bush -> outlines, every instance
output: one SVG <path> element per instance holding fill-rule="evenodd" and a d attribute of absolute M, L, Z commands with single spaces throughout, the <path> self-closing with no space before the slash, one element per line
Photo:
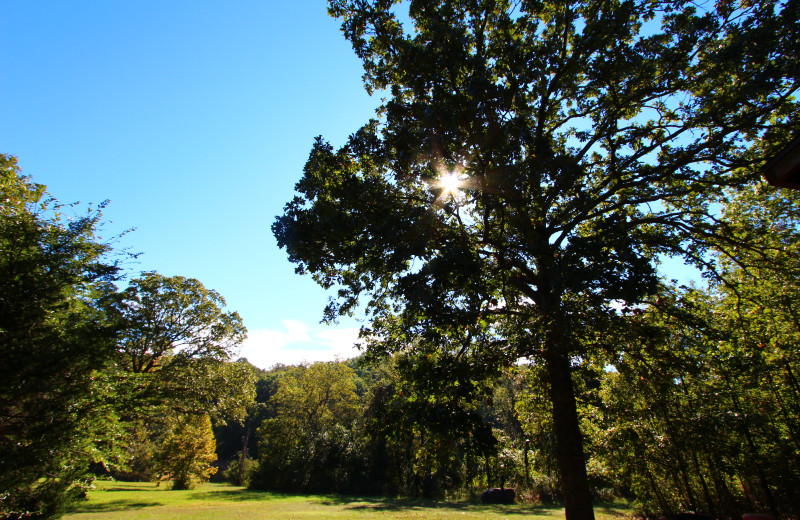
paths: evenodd
<path fill-rule="evenodd" d="M 248 486 L 253 472 L 257 470 L 258 464 L 256 460 L 249 458 L 242 459 L 242 455 L 239 451 L 236 457 L 229 463 L 228 467 L 223 473 L 224 480 L 235 485 Z"/>

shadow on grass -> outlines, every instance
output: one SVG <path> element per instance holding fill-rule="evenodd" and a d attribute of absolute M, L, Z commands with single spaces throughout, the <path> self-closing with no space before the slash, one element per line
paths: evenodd
<path fill-rule="evenodd" d="M 494 505 L 463 501 L 456 502 L 443 500 L 388 497 L 299 494 L 283 493 L 271 491 L 251 490 L 239 487 L 230 489 L 197 490 L 185 497 L 192 501 L 233 502 L 267 502 L 273 500 L 301 498 L 321 505 L 336 506 L 355 512 L 402 512 L 432 510 L 479 513 L 499 513 L 508 517 L 527 515 L 557 516 L 563 513 L 563 504 L 547 505 L 520 504 L 508 505 Z M 119 499 L 106 502 L 78 504 L 73 511 L 89 513 L 134 510 L 165 505 L 161 502 L 136 499 Z M 595 504 L 595 511 L 609 516 L 618 517 L 629 516 L 630 511 L 626 504 L 609 502 Z M 104 492 L 115 493 L 117 497 L 124 497 L 126 493 L 148 491 L 138 484 L 115 483 L 114 487 L 104 488 Z"/>
<path fill-rule="evenodd" d="M 149 501 L 117 500 L 99 503 L 86 503 L 75 506 L 72 512 L 79 513 L 118 512 L 116 511 L 136 510 L 150 507 L 154 507 L 163 505 L 161 502 Z"/>
<path fill-rule="evenodd" d="M 521 515 L 563 515 L 563 504 L 554 504 L 550 505 L 536 504 L 497 505 L 468 502 L 454 502 L 430 500 L 371 497 L 327 496 L 321 503 L 331 505 L 338 505 L 350 510 L 381 511 L 391 512 L 430 509 L 437 509 L 461 512 L 471 512 L 475 513 L 488 512 L 500 513 L 509 517 Z M 626 504 L 612 503 L 600 503 L 594 505 L 594 510 L 605 515 L 623 518 L 630 516 L 630 509 Z"/>
<path fill-rule="evenodd" d="M 111 487 L 102 488 L 102 492 L 140 492 L 155 491 L 160 489 L 154 485 L 148 488 L 142 487 L 140 483 L 134 484 L 126 484 L 122 483 Z"/>
<path fill-rule="evenodd" d="M 631 514 L 631 507 L 625 504 L 613 503 L 598 503 L 594 505 L 595 511 L 604 513 L 610 515 L 622 517 L 629 517 Z"/>
<path fill-rule="evenodd" d="M 273 492 L 242 489 L 234 489 L 232 490 L 224 490 L 202 491 L 195 492 L 190 495 L 190 500 L 201 500 L 224 501 L 236 502 L 247 501 L 264 501 L 296 495 L 285 495 Z"/>
<path fill-rule="evenodd" d="M 561 505 L 496 505 L 465 502 L 457 502 L 395 498 L 369 497 L 335 496 L 328 496 L 320 503 L 328 505 L 339 505 L 351 510 L 388 511 L 410 511 L 426 509 L 437 509 L 467 512 L 485 512 L 492 511 L 501 512 L 506 515 L 518 515 L 545 514 L 563 509 Z"/>

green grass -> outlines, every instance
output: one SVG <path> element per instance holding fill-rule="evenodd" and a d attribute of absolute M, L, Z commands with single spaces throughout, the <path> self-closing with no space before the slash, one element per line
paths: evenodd
<path fill-rule="evenodd" d="M 505 506 L 443 501 L 309 495 L 290 495 L 252 491 L 224 484 L 207 484 L 195 490 L 173 491 L 147 483 L 129 483 L 101 481 L 96 483 L 97 488 L 89 493 L 88 500 L 77 505 L 71 514 L 65 516 L 65 520 L 177 520 L 181 519 L 226 520 L 306 519 L 315 520 L 354 519 L 358 520 L 409 519 L 463 520 L 478 519 L 556 519 L 564 517 L 563 508 L 518 504 Z M 619 504 L 595 508 L 597 520 L 612 520 L 629 516 L 630 510 L 624 506 Z"/>

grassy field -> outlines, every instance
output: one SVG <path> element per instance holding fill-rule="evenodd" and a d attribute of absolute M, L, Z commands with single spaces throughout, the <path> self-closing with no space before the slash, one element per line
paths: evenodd
<path fill-rule="evenodd" d="M 224 484 L 207 484 L 192 491 L 170 491 L 150 483 L 130 483 L 101 481 L 96 483 L 97 488 L 89 493 L 88 500 L 78 505 L 71 514 L 65 516 L 65 520 L 196 520 L 259 520 L 274 519 L 323 520 L 354 519 L 358 520 L 409 519 L 463 520 L 478 519 L 552 519 L 563 518 L 563 509 L 558 507 L 533 506 L 521 504 L 502 506 L 455 502 L 356 497 L 287 495 L 252 491 Z M 597 520 L 612 520 L 629 516 L 629 510 L 620 504 L 596 508 Z"/>

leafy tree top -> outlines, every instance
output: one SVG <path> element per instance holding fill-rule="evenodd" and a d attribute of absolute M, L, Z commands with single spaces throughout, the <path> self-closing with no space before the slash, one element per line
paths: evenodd
<path fill-rule="evenodd" d="M 0 203 L 0 211 L 4 215 L 25 210 L 26 207 L 39 201 L 44 193 L 45 187 L 44 185 L 34 183 L 27 177 L 23 176 L 16 157 L 4 154 L 0 154 Z"/>
<path fill-rule="evenodd" d="M 402 311 L 411 337 L 425 336 L 442 325 L 477 324 L 487 317 L 546 316 L 539 325 L 551 330 L 555 320 L 566 330 L 577 331 L 592 325 L 582 318 L 606 319 L 611 301 L 637 302 L 654 290 L 657 279 L 655 260 L 659 254 L 679 254 L 708 267 L 705 242 L 721 240 L 714 203 L 725 199 L 727 189 L 753 180 L 756 165 L 783 143 L 797 125 L 789 117 L 796 112 L 797 64 L 791 49 L 796 41 L 797 9 L 790 3 L 610 1 L 604 2 L 411 1 L 406 23 L 395 12 L 394 1 L 333 0 L 329 11 L 342 20 L 343 31 L 364 63 L 366 87 L 387 93 L 380 119 L 363 126 L 340 151 L 317 139 L 294 198 L 272 228 L 300 272 L 309 272 L 325 287 L 339 286 L 338 297 L 326 310 L 328 320 L 354 309 L 360 296 L 368 295 L 376 329 L 392 328 L 390 316 Z M 461 186 L 444 187 L 455 179 Z"/>
<path fill-rule="evenodd" d="M 125 393 L 124 401 L 130 406 L 129 414 L 151 413 L 165 407 L 181 413 L 210 414 L 215 421 L 244 418 L 246 408 L 254 400 L 254 374 L 246 364 L 232 362 L 239 346 L 246 336 L 246 330 L 238 313 L 224 311 L 225 301 L 217 292 L 206 288 L 198 280 L 179 276 L 168 277 L 151 271 L 131 281 L 127 288 L 107 299 L 107 308 L 118 324 L 120 331 L 117 342 L 119 375 L 126 383 L 120 387 Z"/>
<path fill-rule="evenodd" d="M 222 361 L 230 360 L 246 336 L 246 330 L 237 312 L 224 312 L 225 300 L 218 292 L 206 288 L 198 280 L 179 276 L 167 277 L 150 271 L 131 281 L 128 287 L 116 296 L 113 306 L 124 323 L 124 331 L 120 343 L 120 347 L 129 369 L 134 372 L 147 372 L 157 369 L 165 356 L 172 356 L 181 359 L 214 359 Z"/>

